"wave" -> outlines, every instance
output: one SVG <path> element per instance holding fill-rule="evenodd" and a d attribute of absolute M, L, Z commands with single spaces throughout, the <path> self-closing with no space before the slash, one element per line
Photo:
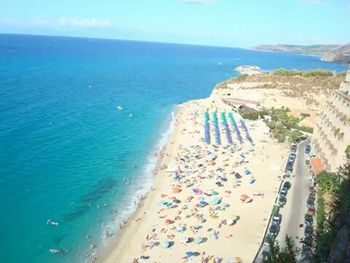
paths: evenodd
<path fill-rule="evenodd" d="M 156 170 L 159 160 L 157 153 L 165 147 L 169 140 L 169 138 L 175 127 L 176 113 L 179 107 L 175 105 L 168 116 L 163 123 L 163 124 L 158 135 L 159 139 L 148 155 L 147 161 L 143 165 L 141 170 L 142 172 L 136 179 L 134 183 L 129 185 L 128 193 L 125 197 L 126 202 L 119 202 L 122 200 L 118 200 L 118 203 L 124 203 L 124 205 L 120 205 L 117 209 L 121 211 L 118 216 L 105 225 L 102 229 L 101 238 L 101 242 L 102 248 L 108 246 L 111 240 L 110 238 L 105 238 L 107 232 L 110 237 L 117 237 L 119 230 L 119 224 L 123 221 L 128 219 L 136 211 L 138 203 L 141 197 L 148 193 L 151 189 L 153 182 L 155 170 Z"/>

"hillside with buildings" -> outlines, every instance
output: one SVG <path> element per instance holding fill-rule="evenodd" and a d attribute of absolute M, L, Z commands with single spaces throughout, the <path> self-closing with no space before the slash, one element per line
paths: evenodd
<path fill-rule="evenodd" d="M 324 167 L 329 171 L 334 171 L 345 162 L 345 149 L 350 143 L 350 73 L 334 74 L 328 71 L 322 70 L 304 71 L 279 69 L 273 72 L 264 73 L 260 71 L 252 75 L 241 75 L 218 84 L 212 94 L 221 98 L 226 103 L 241 111 L 243 118 L 254 119 L 268 115 L 272 121 L 267 121 L 267 125 L 270 129 L 272 135 L 280 142 L 289 141 L 301 134 L 302 132 L 313 133 L 311 137 L 315 153 L 322 161 Z"/>
<path fill-rule="evenodd" d="M 350 145 L 350 71 L 347 72 L 346 79 L 341 84 L 339 89 L 334 90 L 328 98 L 322 108 L 314 130 L 313 143 L 316 153 L 322 160 L 328 171 L 336 171 L 339 167 L 345 163 L 346 157 L 345 151 L 348 145 Z"/>

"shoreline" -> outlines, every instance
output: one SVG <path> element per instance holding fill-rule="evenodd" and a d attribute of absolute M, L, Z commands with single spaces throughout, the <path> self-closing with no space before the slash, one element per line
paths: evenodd
<path fill-rule="evenodd" d="M 98 251 L 97 255 L 92 258 L 89 262 L 110 262 L 109 259 L 115 253 L 112 253 L 116 250 L 122 249 L 124 245 L 121 245 L 129 235 L 135 233 L 138 227 L 142 223 L 139 221 L 134 221 L 143 214 L 143 209 L 142 209 L 147 201 L 149 202 L 153 200 L 150 195 L 155 191 L 154 187 L 159 179 L 157 175 L 161 169 L 162 164 L 166 163 L 167 156 L 163 155 L 158 157 L 151 175 L 151 187 L 141 197 L 137 202 L 137 206 L 135 208 L 128 217 L 124 221 L 120 223 L 119 228 L 114 239 L 109 240 L 109 243 L 100 250 Z M 174 135 L 176 127 L 176 119 L 178 113 L 187 102 L 175 105 L 171 112 L 171 119 L 169 123 L 169 127 L 167 128 L 166 132 L 169 132 L 165 144 L 161 147 L 157 149 L 156 153 L 164 153 L 169 146 L 169 142 Z M 130 222 L 136 222 L 136 226 L 132 228 L 130 226 Z M 124 227 L 120 227 L 122 223 Z M 170 127 L 172 124 L 175 127 Z"/>

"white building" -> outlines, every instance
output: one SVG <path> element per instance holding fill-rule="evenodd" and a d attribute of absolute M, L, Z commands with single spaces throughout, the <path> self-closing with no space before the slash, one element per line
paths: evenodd
<path fill-rule="evenodd" d="M 337 170 L 345 162 L 346 158 L 345 150 L 350 144 L 350 69 L 347 73 L 345 81 L 341 84 L 339 89 L 332 92 L 326 103 L 323 107 L 318 119 L 314 132 L 312 142 L 316 155 L 321 158 L 326 170 L 332 172 Z"/>

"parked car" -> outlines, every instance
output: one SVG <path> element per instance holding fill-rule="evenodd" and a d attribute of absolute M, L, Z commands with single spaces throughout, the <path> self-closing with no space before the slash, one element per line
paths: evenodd
<path fill-rule="evenodd" d="M 287 195 L 288 189 L 283 187 L 282 188 L 280 191 L 280 194 L 285 195 Z"/>
<path fill-rule="evenodd" d="M 290 173 L 288 170 L 285 174 L 284 172 L 283 179 L 288 178 L 290 178 Z"/>
<path fill-rule="evenodd" d="M 311 208 L 308 208 L 307 214 L 311 216 L 314 216 L 315 212 L 315 208 L 313 207 L 309 207 Z"/>
<path fill-rule="evenodd" d="M 293 171 L 293 164 L 287 164 L 286 169 L 283 171 L 286 173 L 292 173 Z"/>
<path fill-rule="evenodd" d="M 308 144 L 305 149 L 305 153 L 308 154 L 311 152 L 311 146 Z"/>
<path fill-rule="evenodd" d="M 274 236 L 277 236 L 279 232 L 280 228 L 279 224 L 273 223 L 272 223 L 269 230 L 269 233 Z"/>
<path fill-rule="evenodd" d="M 313 232 L 313 227 L 310 225 L 306 225 L 305 228 L 304 232 L 305 236 L 311 236 L 312 238 Z"/>
<path fill-rule="evenodd" d="M 295 160 L 296 158 L 296 154 L 294 153 L 290 153 L 289 158 L 291 160 Z"/>
<path fill-rule="evenodd" d="M 273 223 L 275 223 L 280 224 L 282 220 L 282 215 L 279 213 L 275 214 L 274 214 L 272 219 Z"/>
<path fill-rule="evenodd" d="M 283 187 L 281 188 L 289 190 L 291 186 L 291 183 L 289 181 L 285 181 L 283 184 Z"/>
<path fill-rule="evenodd" d="M 287 172 L 291 172 L 289 173 L 293 172 L 293 164 L 289 163 L 288 163 L 285 169 L 286 174 Z"/>
<path fill-rule="evenodd" d="M 307 201 L 307 207 L 310 208 L 314 207 L 315 205 L 315 199 L 309 197 Z"/>
<path fill-rule="evenodd" d="M 270 253 L 270 247 L 268 246 L 266 246 L 262 252 L 262 256 L 263 260 L 266 260 L 268 257 Z"/>
<path fill-rule="evenodd" d="M 303 243 L 305 247 L 310 247 L 312 246 L 312 242 L 313 242 L 312 236 L 307 236 L 303 239 L 302 243 Z"/>
<path fill-rule="evenodd" d="M 281 196 L 280 198 L 279 196 L 278 203 L 281 208 L 282 207 L 286 204 L 287 200 L 286 197 Z"/>
<path fill-rule="evenodd" d="M 316 192 L 314 192 L 316 191 L 312 192 L 309 194 L 309 198 L 315 199 L 316 197 Z"/>
<path fill-rule="evenodd" d="M 265 241 L 264 239 L 264 244 L 265 246 L 269 246 L 270 242 L 274 242 L 275 238 L 275 236 L 273 234 L 269 233 L 266 235 Z"/>
<path fill-rule="evenodd" d="M 312 216 L 308 214 L 306 214 L 305 217 L 305 223 L 308 225 L 312 225 L 313 223 L 313 216 Z"/>

